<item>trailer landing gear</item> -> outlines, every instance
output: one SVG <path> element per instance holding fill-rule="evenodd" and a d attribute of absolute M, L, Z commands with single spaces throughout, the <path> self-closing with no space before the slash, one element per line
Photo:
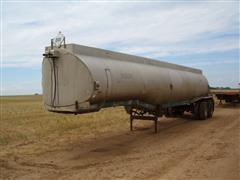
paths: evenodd
<path fill-rule="evenodd" d="M 133 131 L 133 121 L 136 120 L 145 120 L 154 121 L 155 131 L 156 134 L 157 132 L 158 129 L 157 128 L 158 116 L 150 115 L 151 114 L 147 115 L 143 115 L 146 113 L 144 111 L 132 110 L 131 109 L 130 118 L 130 130 Z"/>

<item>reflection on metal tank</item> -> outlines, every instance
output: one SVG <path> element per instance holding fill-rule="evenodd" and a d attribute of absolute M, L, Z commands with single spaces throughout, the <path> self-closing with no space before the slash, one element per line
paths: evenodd
<path fill-rule="evenodd" d="M 51 111 L 62 112 L 82 113 L 91 111 L 98 110 L 110 102 L 128 102 L 133 100 L 137 100 L 147 104 L 160 106 L 167 104 L 188 100 L 199 97 L 208 95 L 208 83 L 206 79 L 202 74 L 201 70 L 186 67 L 155 60 L 115 52 L 74 44 L 66 44 L 65 48 L 53 47 L 47 47 L 44 55 L 43 64 L 43 74 L 42 81 L 44 102 L 47 109 Z"/>

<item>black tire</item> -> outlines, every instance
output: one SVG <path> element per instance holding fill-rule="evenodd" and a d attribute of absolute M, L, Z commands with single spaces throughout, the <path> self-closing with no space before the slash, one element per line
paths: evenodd
<path fill-rule="evenodd" d="M 208 112 L 207 116 L 208 118 L 212 118 L 214 110 L 214 102 L 211 98 L 209 101 L 208 99 Z"/>
<path fill-rule="evenodd" d="M 207 101 L 201 101 L 199 105 L 199 119 L 202 120 L 206 120 L 208 116 L 208 105 Z"/>
<path fill-rule="evenodd" d="M 199 117 L 199 102 L 195 103 L 193 105 L 193 115 L 194 119 L 197 119 L 198 121 Z"/>

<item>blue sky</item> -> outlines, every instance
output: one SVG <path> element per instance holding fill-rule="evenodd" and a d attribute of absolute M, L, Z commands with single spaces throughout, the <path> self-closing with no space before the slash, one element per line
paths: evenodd
<path fill-rule="evenodd" d="M 103 2 L 45 1 L 2 1 L 1 12 L 1 20 L 2 24 L 1 31 L 2 35 L 1 42 L 1 95 L 30 94 L 41 93 L 41 69 L 42 55 L 45 46 L 49 45 L 50 39 L 56 35 L 60 29 L 65 35 L 68 43 L 74 43 L 128 53 L 136 55 L 148 57 L 174 63 L 202 69 L 204 74 L 209 81 L 210 86 L 221 86 L 238 87 L 240 77 L 239 72 L 239 1 L 173 1 L 145 2 L 141 1 L 129 2 L 131 1 Z"/>

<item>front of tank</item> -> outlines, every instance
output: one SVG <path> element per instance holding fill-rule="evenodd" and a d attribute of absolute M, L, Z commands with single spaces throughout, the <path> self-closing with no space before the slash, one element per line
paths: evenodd
<path fill-rule="evenodd" d="M 46 51 L 44 55 L 42 66 L 42 75 L 43 99 L 45 106 L 47 110 L 62 113 L 81 113 L 89 110 L 90 108 L 89 100 L 93 94 L 93 88 L 94 83 L 90 72 L 86 65 L 76 56 L 72 53 L 66 49 L 58 48 L 51 49 L 46 47 Z"/>

